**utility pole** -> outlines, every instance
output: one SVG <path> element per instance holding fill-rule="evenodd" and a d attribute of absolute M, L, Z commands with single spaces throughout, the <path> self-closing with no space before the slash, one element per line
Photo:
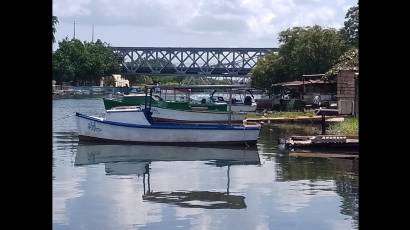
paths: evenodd
<path fill-rule="evenodd" d="M 74 28 L 73 39 L 75 39 L 75 19 L 74 22 Z"/>
<path fill-rule="evenodd" d="M 92 44 L 94 41 L 94 24 L 92 24 Z"/>

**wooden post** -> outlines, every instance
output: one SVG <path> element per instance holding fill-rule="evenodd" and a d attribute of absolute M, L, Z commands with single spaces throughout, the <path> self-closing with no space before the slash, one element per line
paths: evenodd
<path fill-rule="evenodd" d="M 229 106 L 228 110 L 229 114 L 228 119 L 228 123 L 230 126 L 231 122 L 231 118 L 232 110 L 231 112 L 232 97 L 232 91 L 230 87 L 229 92 L 229 102 L 228 106 L 229 104 L 228 108 Z"/>
<path fill-rule="evenodd" d="M 150 182 L 150 178 L 149 167 L 148 170 L 148 174 L 147 172 L 148 178 L 147 177 L 148 185 L 148 191 L 147 192 L 148 194 L 151 193 Z"/>
<path fill-rule="evenodd" d="M 326 127 L 325 116 L 323 113 L 321 116 L 321 122 L 322 130 L 321 134 L 324 135 L 326 135 Z"/>
<path fill-rule="evenodd" d="M 150 88 L 149 104 L 149 110 L 151 110 L 152 99 L 153 89 L 154 88 Z"/>
<path fill-rule="evenodd" d="M 148 95 L 148 88 L 149 87 L 145 86 L 145 111 L 147 109 Z"/>
<path fill-rule="evenodd" d="M 143 176 L 143 193 L 145 196 L 146 192 L 145 181 L 145 174 L 146 174 L 144 171 Z"/>
<path fill-rule="evenodd" d="M 228 177 L 227 184 L 227 195 L 229 195 L 230 180 L 230 165 L 228 165 L 227 174 L 227 179 Z"/>

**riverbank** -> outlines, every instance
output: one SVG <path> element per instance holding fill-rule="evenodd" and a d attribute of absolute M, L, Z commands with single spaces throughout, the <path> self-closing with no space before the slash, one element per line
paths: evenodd
<path fill-rule="evenodd" d="M 316 123 L 321 122 L 322 117 L 317 115 L 313 112 L 269 112 L 271 113 L 252 114 L 248 114 L 245 122 L 248 123 L 269 123 L 267 124 L 274 123 Z M 344 116 L 326 116 L 326 122 L 340 122 L 344 121 Z"/>
<path fill-rule="evenodd" d="M 357 136 L 359 135 L 359 123 L 357 118 L 348 118 L 343 121 L 338 123 L 333 124 L 329 127 L 328 132 L 330 134 L 338 135 Z"/>

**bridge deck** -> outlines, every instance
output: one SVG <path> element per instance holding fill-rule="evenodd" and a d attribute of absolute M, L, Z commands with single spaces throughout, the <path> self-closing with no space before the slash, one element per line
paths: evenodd
<path fill-rule="evenodd" d="M 166 74 L 189 75 L 247 75 L 256 64 L 258 60 L 270 52 L 277 52 L 278 48 L 212 48 L 190 47 L 113 47 L 115 53 L 118 53 L 122 67 L 122 73 L 147 74 Z"/>

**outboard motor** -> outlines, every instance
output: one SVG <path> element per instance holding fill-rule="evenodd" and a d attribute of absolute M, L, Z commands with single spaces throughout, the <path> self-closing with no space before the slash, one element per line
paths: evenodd
<path fill-rule="evenodd" d="M 251 96 L 246 96 L 244 101 L 244 105 L 252 105 L 252 100 Z"/>

